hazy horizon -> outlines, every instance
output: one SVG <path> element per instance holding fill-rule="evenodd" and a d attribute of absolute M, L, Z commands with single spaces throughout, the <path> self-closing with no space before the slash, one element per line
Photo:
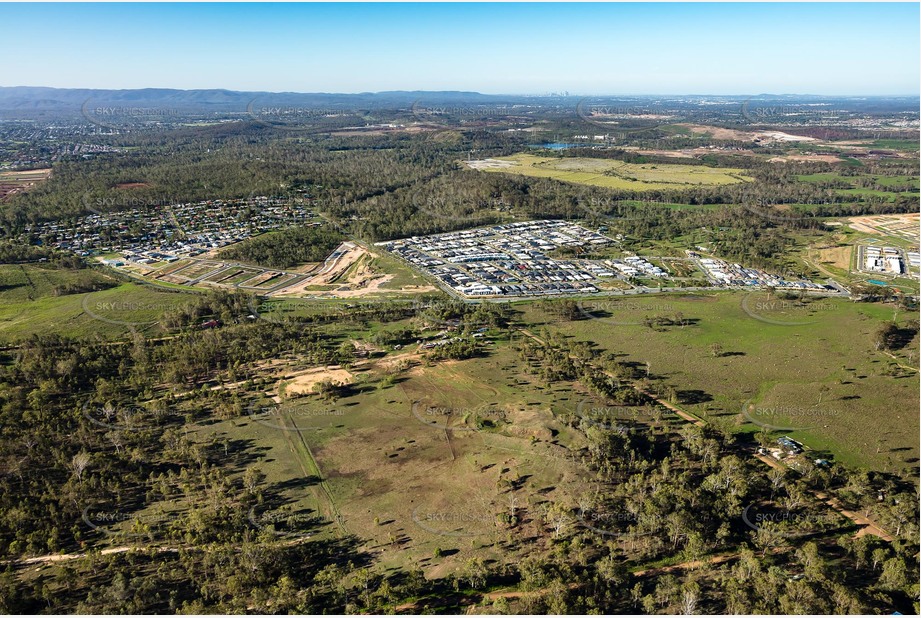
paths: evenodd
<path fill-rule="evenodd" d="M 575 92 L 562 93 L 544 92 L 486 92 L 482 90 L 439 90 L 427 88 L 409 89 L 398 89 L 338 91 L 239 90 L 225 87 L 177 88 L 165 86 L 147 86 L 131 88 L 95 88 L 78 86 L 70 87 L 62 87 L 31 84 L 14 84 L 12 85 L 0 85 L 0 88 L 20 88 L 70 90 L 91 90 L 121 92 L 145 90 L 169 90 L 183 92 L 208 91 L 224 91 L 243 94 L 312 95 L 371 95 L 391 93 L 459 93 L 501 97 L 560 97 L 565 96 L 570 98 L 589 97 L 593 98 L 616 97 L 799 97 L 834 98 L 921 98 L 921 93 L 914 92 L 904 93 L 856 93 L 852 94 L 803 92 L 714 93 L 708 92 L 686 92 L 654 93 L 632 92 L 603 92 L 594 94 Z"/>

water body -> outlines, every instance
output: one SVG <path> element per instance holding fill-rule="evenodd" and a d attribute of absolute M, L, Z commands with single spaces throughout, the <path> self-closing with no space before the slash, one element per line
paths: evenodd
<path fill-rule="evenodd" d="M 881 281 L 872 279 L 869 279 L 868 282 L 875 285 L 883 286 L 887 286 L 889 285 L 885 282 Z"/>

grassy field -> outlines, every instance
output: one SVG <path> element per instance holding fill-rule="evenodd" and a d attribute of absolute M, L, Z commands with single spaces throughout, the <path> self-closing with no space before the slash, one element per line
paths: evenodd
<path fill-rule="evenodd" d="M 286 399 L 284 388 L 302 368 L 296 360 L 274 361 L 259 373 L 267 378 L 256 392 L 239 385 L 240 394 L 258 396 L 243 416 L 189 422 L 184 432 L 202 445 L 225 445 L 227 471 L 236 476 L 255 465 L 263 474 L 267 500 L 250 519 L 251 524 L 288 539 L 300 522 L 310 535 L 336 537 L 353 533 L 384 567 L 421 568 L 428 578 L 450 575 L 474 558 L 507 562 L 525 558 L 521 538 L 548 536 L 542 510 L 551 503 L 576 504 L 593 487 L 584 467 L 566 456 L 585 445 L 584 436 L 561 421 L 561 416 L 579 412 L 581 403 L 592 399 L 579 384 L 558 383 L 548 387 L 521 369 L 521 361 L 503 333 L 491 332 L 486 357 L 428 364 L 413 345 L 347 366 L 354 382 L 338 399 L 324 400 L 315 395 Z M 523 325 L 537 333 L 542 325 L 618 353 L 648 370 L 651 383 L 667 383 L 676 389 L 681 408 L 744 433 L 759 429 L 743 412 L 764 424 L 793 426 L 792 435 L 825 456 L 882 469 L 911 473 L 918 457 L 917 376 L 918 338 L 890 357 L 873 349 L 872 332 L 893 313 L 891 307 L 825 300 L 803 307 L 772 304 L 770 298 L 734 293 L 704 295 L 659 295 L 630 299 L 581 301 L 591 319 L 561 323 L 534 303 L 517 303 Z M 99 310 L 131 306 L 136 320 L 157 317 L 144 312 L 177 296 L 126 283 L 117 288 L 71 297 L 37 299 L 75 302 L 73 322 L 59 320 L 63 329 L 123 334 L 124 327 L 87 318 L 82 303 Z M 325 337 L 369 340 L 378 330 L 408 328 L 412 320 L 383 324 L 340 319 L 323 327 Z M 33 307 L 5 266 L 4 310 L 17 304 Z M 654 330 L 642 325 L 643 317 L 680 314 L 688 325 Z M 137 515 L 141 521 L 169 517 L 174 503 L 153 503 Z M 298 301 L 300 314 L 328 308 L 329 302 Z M 512 511 L 520 522 L 513 535 L 501 519 Z M 865 436 L 869 418 L 877 429 L 872 440 Z M 292 522 L 280 533 L 271 522 Z M 125 536 L 112 536 L 111 545 L 125 543 Z M 720 344 L 722 354 L 714 357 L 712 344 Z M 918 316 L 899 313 L 899 322 Z"/>
<path fill-rule="evenodd" d="M 917 195 L 919 188 L 919 179 L 914 176 L 886 176 L 872 175 L 846 176 L 835 173 L 817 173 L 806 175 L 800 175 L 796 178 L 801 182 L 817 184 L 828 183 L 844 183 L 851 184 L 850 188 L 837 188 L 833 191 L 840 195 L 845 195 L 857 198 L 873 196 L 889 198 L 889 201 L 894 201 L 898 195 Z M 859 186 L 858 181 L 871 182 L 885 188 L 881 189 Z M 910 187 L 910 190 L 897 190 L 906 187 Z"/>
<path fill-rule="evenodd" d="M 888 201 L 894 202 L 897 195 L 915 195 L 917 190 L 902 192 L 887 191 L 870 189 L 868 188 L 854 188 L 852 189 L 839 189 L 835 190 L 836 194 L 855 197 L 857 198 L 866 197 L 884 197 L 888 198 Z"/>
<path fill-rule="evenodd" d="M 265 475 L 265 485 L 277 499 L 265 510 L 320 517 L 325 521 L 314 532 L 320 535 L 356 534 L 384 567 L 421 568 L 429 578 L 452 573 L 474 556 L 487 560 L 526 555 L 516 535 L 539 536 L 547 533 L 540 514 L 543 504 L 560 501 L 572 504 L 592 483 L 580 465 L 567 458 L 568 446 L 582 447 L 583 436 L 556 419 L 558 412 L 575 412 L 584 396 L 565 383 L 546 388 L 519 370 L 517 354 L 505 339 L 497 338 L 488 357 L 423 366 L 424 360 L 412 349 L 361 362 L 349 368 L 355 379 L 351 390 L 338 400 L 326 401 L 314 396 L 286 399 L 277 407 L 268 397 L 249 408 L 245 417 L 190 425 L 186 431 L 198 442 L 246 446 L 243 455 Z M 499 518 L 512 510 L 521 522 L 514 536 L 509 535 Z M 138 518 L 154 518 L 163 508 L 152 503 Z"/>
<path fill-rule="evenodd" d="M 700 295 L 664 295 L 626 300 L 586 301 L 586 306 L 595 318 L 564 323 L 530 306 L 526 313 L 529 321 L 542 322 L 576 339 L 595 342 L 600 348 L 623 354 L 625 359 L 643 364 L 648 363 L 652 379 L 676 388 L 682 407 L 713 422 L 724 424 L 738 431 L 758 431 L 759 426 L 747 421 L 741 412 L 747 404 L 766 411 L 760 418 L 762 424 L 795 429 L 791 435 L 817 450 L 827 449 L 838 460 L 906 474 L 917 474 L 918 440 L 918 336 L 914 336 L 903 349 L 890 353 L 875 350 L 873 334 L 884 321 L 896 317 L 901 324 L 918 319 L 918 313 L 899 312 L 891 306 L 825 299 L 803 306 L 787 301 L 786 305 L 759 292 Z M 679 313 L 692 324 L 655 330 L 642 325 L 642 318 Z M 719 346 L 720 356 L 714 356 L 713 346 Z M 868 423 L 873 423 L 874 432 L 867 434 Z"/>
<path fill-rule="evenodd" d="M 216 268 L 212 263 L 200 262 L 193 262 L 193 263 L 179 271 L 175 271 L 175 274 L 191 279 L 195 279 L 212 271 Z"/>
<path fill-rule="evenodd" d="M 836 181 L 850 183 L 852 186 L 857 187 L 857 180 L 871 181 L 882 186 L 890 186 L 913 185 L 916 189 L 920 180 L 916 177 L 908 175 L 894 176 L 867 175 L 853 176 L 847 176 L 832 172 L 826 173 L 819 173 L 804 175 L 798 175 L 797 179 L 803 182 L 818 183 Z"/>
<path fill-rule="evenodd" d="M 919 151 L 919 143 L 917 140 L 907 139 L 878 139 L 867 144 L 867 146 L 875 148 L 889 148 L 897 150 L 915 151 Z"/>
<path fill-rule="evenodd" d="M 522 153 L 511 156 L 498 158 L 498 160 L 512 162 L 510 167 L 487 168 L 483 171 L 516 174 L 528 176 L 550 178 L 567 182 L 609 188 L 640 191 L 661 189 L 732 184 L 752 180 L 743 175 L 744 170 L 732 168 L 713 168 L 695 165 L 665 164 L 634 164 L 607 159 L 571 158 L 549 158 Z"/>
<path fill-rule="evenodd" d="M 226 285 L 235 285 L 240 284 L 252 278 L 258 274 L 258 271 L 254 270 L 248 270 L 240 269 L 239 273 L 232 276 L 221 281 L 221 284 Z"/>
<path fill-rule="evenodd" d="M 490 359 L 437 364 L 424 370 L 411 369 L 397 385 L 340 400 L 336 406 L 345 413 L 334 426 L 305 436 L 324 471 L 348 531 L 371 540 L 371 546 L 384 551 L 384 564 L 418 564 L 430 576 L 448 573 L 475 554 L 487 559 L 499 557 L 506 540 L 496 524 L 497 516 L 508 509 L 509 495 L 502 489 L 503 483 L 526 479 L 514 493 L 520 507 L 533 514 L 539 502 L 568 499 L 563 481 L 577 474 L 575 466 L 563 458 L 564 449 L 551 441 L 565 439 L 565 428 L 553 419 L 554 406 L 574 406 L 571 390 L 560 388 L 548 391 L 518 376 L 512 351 L 503 349 Z M 470 415 L 502 418 L 497 429 L 476 430 Z M 454 412 L 450 417 L 429 412 L 434 410 Z"/>
<path fill-rule="evenodd" d="M 324 518 L 319 535 L 355 534 L 386 568 L 416 566 L 429 578 L 451 574 L 475 557 L 485 560 L 515 558 L 521 547 L 500 522 L 512 508 L 523 522 L 514 537 L 547 534 L 540 512 L 550 502 L 576 503 L 592 482 L 565 454 L 584 445 L 584 438 L 561 421 L 561 415 L 579 413 L 580 403 L 592 399 L 579 384 L 557 383 L 549 388 L 524 372 L 510 343 L 494 332 L 487 357 L 427 364 L 413 346 L 357 362 L 349 368 L 354 384 L 338 399 L 325 401 L 313 395 L 285 400 L 272 412 L 195 427 L 201 440 L 248 444 L 258 455 L 254 462 L 284 497 L 285 511 Z M 872 334 L 881 322 L 894 316 L 891 307 L 822 299 L 805 306 L 782 304 L 760 294 L 723 293 L 706 295 L 659 295 L 629 299 L 581 301 L 590 319 L 562 323 L 534 303 L 516 304 L 522 322 L 537 333 L 543 325 L 579 340 L 590 341 L 648 369 L 650 382 L 674 387 L 681 408 L 742 433 L 782 426 L 822 457 L 910 474 L 918 457 L 917 374 L 918 338 L 891 356 L 874 349 Z M 405 328 L 410 321 L 368 325 L 342 320 L 323 327 L 328 337 L 368 339 L 381 328 Z M 681 314 L 688 324 L 654 330 L 641 324 L 645 317 Z M 865 436 L 868 418 L 878 428 L 872 440 Z M 918 315 L 902 313 L 895 316 L 902 324 Z M 271 407 L 271 388 L 259 406 Z M 290 383 L 287 374 L 277 385 Z"/>
<path fill-rule="evenodd" d="M 67 336 L 92 337 L 96 335 L 111 338 L 123 337 L 133 327 L 152 335 L 160 333 L 155 321 L 165 311 L 170 311 L 191 300 L 195 295 L 159 291 L 151 287 L 132 283 L 121 283 L 108 289 L 85 293 L 59 293 L 67 285 L 96 281 L 112 283 L 116 281 L 96 271 L 85 270 L 73 271 L 30 265 L 0 265 L 0 341 L 9 342 L 21 340 L 35 334 L 54 332 Z"/>
<path fill-rule="evenodd" d="M 377 250 L 369 265 L 369 269 L 373 272 L 378 273 L 385 273 L 394 275 L 392 279 L 381 285 L 381 290 L 394 290 L 412 286 L 425 286 L 430 283 L 426 278 L 417 272 L 405 263 L 383 251 Z"/>

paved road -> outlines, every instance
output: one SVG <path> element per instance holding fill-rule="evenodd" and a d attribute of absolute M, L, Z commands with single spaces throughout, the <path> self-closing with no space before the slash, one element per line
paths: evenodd
<path fill-rule="evenodd" d="M 577 298 L 583 300 L 590 300 L 598 298 L 689 292 L 748 291 L 746 292 L 764 291 L 767 287 L 747 286 L 669 287 L 653 288 L 640 286 L 632 289 L 602 291 L 590 294 L 568 295 L 510 296 L 483 298 L 468 298 L 453 294 L 452 295 L 468 303 L 490 302 L 497 303 L 543 300 L 549 300 L 561 298 Z M 850 298 L 850 293 L 839 286 L 839 291 L 804 291 L 809 296 L 820 297 Z"/>

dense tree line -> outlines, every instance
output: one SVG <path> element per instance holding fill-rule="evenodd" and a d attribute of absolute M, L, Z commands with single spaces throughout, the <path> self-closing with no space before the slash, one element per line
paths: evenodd
<path fill-rule="evenodd" d="M 67 220 L 87 212 L 88 205 L 101 204 L 112 210 L 218 198 L 244 198 L 251 195 L 306 194 L 316 199 L 320 208 L 364 238 L 378 240 L 447 230 L 499 221 L 505 216 L 586 218 L 586 208 L 578 202 L 596 196 L 614 212 L 617 202 L 633 200 L 648 203 L 752 205 L 808 205 L 813 217 L 916 211 L 918 195 L 898 194 L 899 187 L 879 185 L 872 177 L 917 176 L 918 164 L 910 160 L 867 160 L 858 168 L 814 162 L 780 164 L 725 155 L 689 162 L 693 165 L 741 166 L 756 182 L 713 187 L 693 186 L 639 192 L 588 188 L 545 179 L 482 173 L 464 169 L 460 162 L 475 152 L 477 157 L 510 154 L 525 147 L 523 140 L 495 132 L 471 130 L 415 135 L 399 134 L 345 138 L 316 135 L 294 138 L 257 127 L 229 126 L 211 130 L 113 138 L 127 152 L 98 155 L 93 159 L 56 162 L 51 180 L 15 198 L 2 209 L 2 227 L 7 235 L 20 234 L 28 222 L 53 219 Z M 858 182 L 889 191 L 886 195 L 849 195 L 836 192 L 839 182 L 798 182 L 796 175 L 829 172 L 865 175 Z M 614 157 L 635 162 L 668 163 L 672 161 L 620 150 L 573 150 L 564 156 Z M 654 228 L 658 214 L 648 221 Z"/>
<path fill-rule="evenodd" d="M 40 262 L 47 262 L 52 265 L 73 270 L 86 267 L 85 262 L 79 257 L 71 253 L 62 252 L 39 245 L 30 245 L 8 240 L 0 241 L 0 264 L 16 264 Z"/>
<path fill-rule="evenodd" d="M 276 232 L 272 232 L 245 240 L 222 250 L 219 256 L 225 259 L 243 261 L 273 268 L 286 269 L 307 263 L 323 261 L 343 240 L 343 234 L 326 226 L 314 227 L 294 227 Z"/>

